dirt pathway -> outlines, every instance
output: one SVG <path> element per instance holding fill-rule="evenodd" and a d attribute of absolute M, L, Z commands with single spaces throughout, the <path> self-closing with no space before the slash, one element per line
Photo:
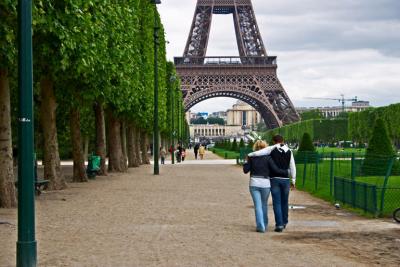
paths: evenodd
<path fill-rule="evenodd" d="M 254 214 L 250 195 L 248 191 L 248 177 L 241 173 L 240 167 L 225 165 L 194 165 L 186 164 L 161 166 L 161 176 L 152 176 L 152 166 L 131 169 L 126 174 L 101 177 L 84 184 L 71 184 L 66 191 L 45 193 L 36 199 L 38 255 L 39 266 L 225 266 L 370 266 L 375 265 L 400 266 L 400 226 L 389 221 L 364 219 L 335 208 L 304 193 L 296 191 L 291 194 L 291 204 L 305 207 L 305 209 L 291 209 L 290 214 L 290 225 L 285 233 L 273 233 L 273 216 L 271 207 L 269 232 L 262 234 L 255 232 Z M 7 222 L 11 224 L 0 224 L 0 266 L 15 266 L 16 210 L 0 209 L 0 222 Z"/>

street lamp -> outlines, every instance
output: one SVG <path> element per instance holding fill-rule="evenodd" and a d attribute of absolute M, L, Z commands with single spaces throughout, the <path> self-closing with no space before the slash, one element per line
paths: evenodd
<path fill-rule="evenodd" d="M 159 27 L 157 19 L 157 8 L 155 5 L 154 12 L 154 115 L 153 144 L 154 166 L 154 175 L 158 175 L 159 173 L 159 135 L 158 114 L 158 48 L 159 42 L 158 35 Z M 158 5 L 156 4 L 161 4 L 161 0 L 150 0 L 151 4 Z"/>
<path fill-rule="evenodd" d="M 175 134 L 174 121 L 174 92 L 173 94 L 174 88 L 174 83 L 176 80 L 176 76 L 174 75 L 173 74 L 170 78 L 170 102 L 171 108 L 170 106 L 171 114 L 171 128 L 172 126 L 171 133 L 171 147 L 170 145 L 171 151 L 171 163 L 174 164 L 174 138 Z"/>
<path fill-rule="evenodd" d="M 18 0 L 18 76 L 19 98 L 18 131 L 18 163 L 18 221 L 17 260 L 17 267 L 36 266 L 37 260 L 37 246 L 35 238 L 34 174 L 34 156 L 33 99 L 33 83 L 32 48 L 32 1 L 24 0 Z"/>

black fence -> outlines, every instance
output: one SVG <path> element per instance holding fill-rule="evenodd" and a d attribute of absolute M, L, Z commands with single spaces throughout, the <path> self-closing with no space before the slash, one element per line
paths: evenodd
<path fill-rule="evenodd" d="M 377 186 L 369 184 L 347 179 L 348 178 L 334 177 L 334 196 L 335 200 L 352 206 L 353 207 L 358 208 L 375 215 L 378 213 L 377 190 Z"/>

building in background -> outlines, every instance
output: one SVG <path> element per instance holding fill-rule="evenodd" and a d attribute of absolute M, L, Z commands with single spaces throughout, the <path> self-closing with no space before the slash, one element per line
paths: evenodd
<path fill-rule="evenodd" d="M 193 141 L 198 142 L 202 139 L 205 138 L 213 140 L 229 138 L 241 138 L 245 134 L 245 130 L 240 126 L 232 126 L 213 124 L 194 124 L 190 126 L 190 136 Z"/>
<path fill-rule="evenodd" d="M 258 123 L 262 121 L 262 117 L 261 116 L 254 108 L 247 104 L 241 101 L 238 101 L 232 108 L 227 110 L 227 125 L 232 126 L 242 126 L 246 128 L 251 129 L 255 128 Z"/>
<path fill-rule="evenodd" d="M 339 114 L 343 112 L 343 107 L 341 106 L 335 106 L 333 107 L 308 107 L 310 108 L 302 107 L 296 108 L 297 112 L 300 114 L 304 112 L 315 110 L 319 110 L 319 111 L 325 119 L 326 118 L 333 118 L 339 116 Z M 359 112 L 367 109 L 371 107 L 369 101 L 355 101 L 357 102 L 352 102 L 351 106 L 345 106 L 344 108 L 344 112 Z"/>
<path fill-rule="evenodd" d="M 248 133 L 248 129 L 254 129 L 258 123 L 262 121 L 261 115 L 251 106 L 241 101 L 239 101 L 226 111 L 215 112 L 208 115 L 208 118 L 220 118 L 225 121 L 225 125 L 211 124 L 190 124 L 190 136 L 193 141 L 197 142 L 204 138 L 214 140 L 230 138 L 230 139 L 235 138 L 239 139 L 244 137 Z M 186 116 L 197 120 L 201 113 L 196 113 L 195 117 L 191 114 Z"/>

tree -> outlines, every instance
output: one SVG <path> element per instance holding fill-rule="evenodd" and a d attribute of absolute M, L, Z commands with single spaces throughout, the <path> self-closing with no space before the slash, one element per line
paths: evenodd
<path fill-rule="evenodd" d="M 225 124 L 225 122 L 223 118 L 215 117 L 208 117 L 207 119 L 207 123 L 210 124 L 226 125 Z"/>
<path fill-rule="evenodd" d="M 253 149 L 254 141 L 253 140 L 249 140 L 248 145 L 247 143 L 247 148 L 252 149 Z"/>
<path fill-rule="evenodd" d="M 298 150 L 299 152 L 304 151 L 314 152 L 315 150 L 315 148 L 312 141 L 311 137 L 308 133 L 304 133 L 302 138 L 300 142 L 299 148 Z"/>
<path fill-rule="evenodd" d="M 245 147 L 245 144 L 243 138 L 241 138 L 239 143 L 239 147 L 238 151 L 240 151 L 240 149 Z"/>
<path fill-rule="evenodd" d="M 311 135 L 306 132 L 305 134 L 304 132 L 302 139 L 301 139 L 298 151 L 296 155 L 296 162 L 298 163 L 302 163 L 306 161 L 310 163 L 316 161 L 317 153 L 314 146 L 312 142 Z"/>
<path fill-rule="evenodd" d="M 235 138 L 232 143 L 231 146 L 230 150 L 233 151 L 237 151 L 238 149 L 238 145 L 236 139 L 237 138 Z"/>
<path fill-rule="evenodd" d="M 315 109 L 315 110 L 306 111 L 301 113 L 300 116 L 302 121 L 314 119 L 321 119 L 323 118 L 322 114 L 319 109 Z"/>
<path fill-rule="evenodd" d="M 11 114 L 10 97 L 10 73 L 14 73 L 16 66 L 16 32 L 17 24 L 16 1 L 1 1 L 0 4 L 0 84 L 0 207 L 9 208 L 16 207 L 17 203 L 16 199 L 14 183 L 13 161 L 12 144 Z"/>
<path fill-rule="evenodd" d="M 382 119 L 378 118 L 375 123 L 370 141 L 369 141 L 362 169 L 364 175 L 385 175 L 387 170 L 389 161 L 396 155 L 394 150 L 393 145 L 389 137 L 386 125 Z"/>
<path fill-rule="evenodd" d="M 195 119 L 191 119 L 191 124 L 197 124 L 195 125 L 203 124 L 207 124 L 207 120 L 202 117 L 199 117 Z"/>

